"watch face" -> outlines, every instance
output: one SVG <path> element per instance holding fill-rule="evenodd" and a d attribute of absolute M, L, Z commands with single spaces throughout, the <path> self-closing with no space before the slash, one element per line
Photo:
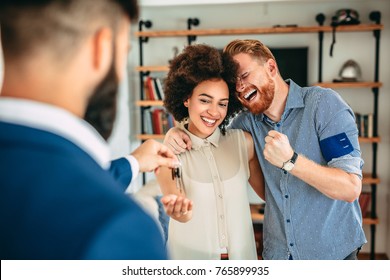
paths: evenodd
<path fill-rule="evenodd" d="M 283 167 L 283 169 L 287 171 L 291 171 L 293 169 L 294 165 L 293 163 L 289 161 L 290 162 L 286 162 Z"/>

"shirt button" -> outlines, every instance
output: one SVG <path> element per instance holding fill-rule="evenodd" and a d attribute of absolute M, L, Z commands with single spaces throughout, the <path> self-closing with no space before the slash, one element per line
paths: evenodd
<path fill-rule="evenodd" d="M 225 235 L 222 235 L 221 238 L 224 239 L 225 239 Z"/>
<path fill-rule="evenodd" d="M 220 215 L 220 219 L 224 219 L 224 215 Z"/>
<path fill-rule="evenodd" d="M 290 223 L 290 219 L 285 220 L 288 222 L 286 223 Z"/>
<path fill-rule="evenodd" d="M 292 243 L 289 244 L 291 247 L 295 245 Z"/>
<path fill-rule="evenodd" d="M 290 196 L 286 195 L 285 194 L 285 198 L 288 198 Z"/>
<path fill-rule="evenodd" d="M 279 123 L 275 125 L 278 127 L 280 127 L 280 123 Z"/>
<path fill-rule="evenodd" d="M 217 196 L 220 198 L 222 198 L 222 195 L 220 194 Z"/>

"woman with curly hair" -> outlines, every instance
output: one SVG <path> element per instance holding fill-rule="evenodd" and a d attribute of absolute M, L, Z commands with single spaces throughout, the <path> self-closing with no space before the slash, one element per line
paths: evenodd
<path fill-rule="evenodd" d="M 199 44 L 186 47 L 183 52 L 172 60 L 165 84 L 165 97 L 164 104 L 167 109 L 180 124 L 179 125 L 189 136 L 192 142 L 191 149 L 179 155 L 182 165 L 177 179 L 168 168 L 161 168 L 157 178 L 164 195 L 162 201 L 170 218 L 168 237 L 168 248 L 172 259 L 257 259 L 254 237 L 247 190 L 248 181 L 258 194 L 263 198 L 264 184 L 263 175 L 254 148 L 253 140 L 250 134 L 236 129 L 225 129 L 232 117 L 242 109 L 241 104 L 235 96 L 236 64 L 228 57 L 223 57 L 217 49 L 206 45 Z"/>

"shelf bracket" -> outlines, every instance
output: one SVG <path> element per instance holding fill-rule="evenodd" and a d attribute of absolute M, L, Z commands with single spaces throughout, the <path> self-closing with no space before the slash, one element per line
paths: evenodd
<path fill-rule="evenodd" d="M 148 42 L 149 37 L 139 37 L 139 65 L 143 67 L 143 45 Z M 144 82 L 144 77 L 149 75 L 151 73 L 148 71 L 142 71 L 139 73 L 140 79 L 140 100 L 142 100 L 144 96 L 144 85 L 143 80 Z M 153 23 L 149 20 L 145 20 L 147 21 L 140 20 L 138 25 L 139 31 L 142 31 L 143 27 L 147 28 L 151 28 Z M 144 113 L 144 108 L 141 108 L 141 133 L 144 133 L 145 129 L 144 124 L 144 119 L 143 117 Z M 145 183 L 145 176 L 143 176 L 143 180 Z"/>
<path fill-rule="evenodd" d="M 319 31 L 318 34 L 319 43 L 318 62 L 319 60 L 318 67 L 318 82 L 321 83 L 322 81 L 322 70 L 323 44 L 324 33 L 323 31 Z M 320 14 L 317 14 L 316 18 L 315 18 L 319 25 L 322 26 L 323 26 L 326 16 L 322 13 L 318 13 Z"/>
<path fill-rule="evenodd" d="M 144 25 L 145 27 L 146 28 L 151 28 L 152 26 L 152 22 L 149 20 L 145 20 L 147 21 L 140 20 L 139 23 L 139 31 L 141 32 Z M 147 37 L 139 37 L 139 40 L 143 42 L 141 43 L 147 43 L 149 38 Z"/>
<path fill-rule="evenodd" d="M 381 29 L 373 30 L 373 34 L 375 38 L 375 66 L 374 81 L 377 82 L 379 81 L 379 59 L 380 41 Z M 378 102 L 379 88 L 376 87 L 372 89 L 374 96 L 374 122 L 373 133 L 376 138 L 378 135 Z M 376 209 L 377 207 L 377 184 L 371 184 L 371 218 L 376 219 L 377 217 Z M 370 227 L 371 233 L 371 238 L 370 259 L 375 259 L 375 243 L 376 225 L 372 224 Z M 373 178 L 377 178 L 377 150 L 378 146 L 377 143 L 373 143 L 372 146 L 373 151 L 372 152 L 373 157 L 372 174 Z M 379 25 L 381 20 L 381 13 L 378 11 L 372 11 L 369 16 L 369 19 Z"/>
<path fill-rule="evenodd" d="M 141 71 L 140 73 L 142 77 L 146 77 L 150 75 L 150 71 Z"/>
<path fill-rule="evenodd" d="M 200 22 L 198 18 L 188 18 L 187 23 L 187 29 L 190 30 L 191 30 L 192 26 L 197 26 L 201 23 Z M 191 45 L 192 42 L 196 40 L 196 36 L 192 35 L 188 35 L 187 37 L 188 43 L 188 45 Z"/>
<path fill-rule="evenodd" d="M 375 74 L 374 81 L 377 82 L 379 81 L 379 54 L 380 38 L 381 30 L 379 29 L 375 30 L 373 32 L 375 39 L 376 44 L 375 51 Z M 381 13 L 378 11 L 372 11 L 369 16 L 370 20 L 375 22 L 376 24 L 380 24 L 381 18 Z"/>

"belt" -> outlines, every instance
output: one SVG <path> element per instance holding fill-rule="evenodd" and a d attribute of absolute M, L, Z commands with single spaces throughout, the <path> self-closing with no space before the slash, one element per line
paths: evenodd
<path fill-rule="evenodd" d="M 222 255 L 221 253 L 221 258 L 219 259 L 224 260 L 229 260 L 229 255 L 227 253 L 223 253 Z"/>

